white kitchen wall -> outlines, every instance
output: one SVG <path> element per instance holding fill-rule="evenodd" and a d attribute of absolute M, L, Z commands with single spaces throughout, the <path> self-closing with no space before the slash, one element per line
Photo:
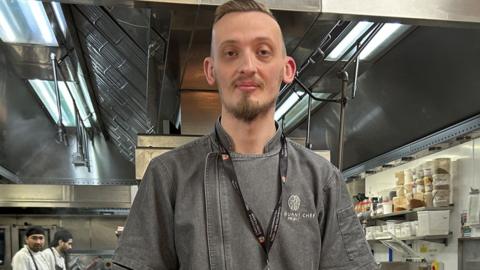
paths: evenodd
<path fill-rule="evenodd" d="M 395 178 L 393 174 L 397 171 L 413 168 L 427 161 L 442 157 L 451 158 L 452 162 L 451 165 L 452 183 L 453 189 L 451 201 L 455 206 L 450 215 L 450 230 L 454 235 L 448 239 L 448 246 L 434 257 L 445 264 L 445 269 L 454 270 L 458 270 L 458 258 L 457 251 L 458 243 L 457 239 L 461 236 L 461 231 L 460 217 L 461 213 L 467 210 L 467 200 L 470 187 L 480 188 L 480 139 L 477 139 L 410 162 L 366 177 L 365 182 L 365 189 L 367 196 L 376 196 L 386 189 L 393 189 L 395 185 L 394 182 Z M 379 261 L 388 261 L 388 250 L 380 244 L 373 244 L 372 247 L 375 252 L 375 258 Z M 394 261 L 402 260 L 401 256 L 394 254 Z"/>

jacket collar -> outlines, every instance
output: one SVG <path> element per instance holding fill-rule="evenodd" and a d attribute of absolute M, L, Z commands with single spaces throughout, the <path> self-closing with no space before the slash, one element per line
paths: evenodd
<path fill-rule="evenodd" d="M 218 140 L 219 138 L 224 147 L 226 147 L 228 151 L 234 153 L 234 143 L 232 139 L 222 126 L 220 122 L 220 116 L 215 123 L 215 129 L 210 135 L 214 144 L 216 149 L 219 150 Z M 276 127 L 276 131 L 273 137 L 268 141 L 264 147 L 263 152 L 265 154 L 279 151 L 281 147 L 281 141 L 282 129 L 279 124 L 275 122 Z M 218 139 L 216 134 L 218 134 Z"/>

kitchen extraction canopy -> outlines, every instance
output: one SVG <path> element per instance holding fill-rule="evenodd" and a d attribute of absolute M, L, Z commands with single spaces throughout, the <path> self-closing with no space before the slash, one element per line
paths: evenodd
<path fill-rule="evenodd" d="M 58 44 L 41 1 L 15 0 L 5 0 L 0 2 L 0 37 L 4 43 L 36 44 L 47 46 L 58 46 Z"/>

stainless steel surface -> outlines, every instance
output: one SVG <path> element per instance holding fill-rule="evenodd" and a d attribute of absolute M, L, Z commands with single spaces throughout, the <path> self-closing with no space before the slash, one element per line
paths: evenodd
<path fill-rule="evenodd" d="M 57 55 L 65 55 L 67 51 L 63 48 L 49 47 L 39 45 L 21 44 L 8 44 L 0 42 L 1 49 L 8 57 L 9 62 L 11 63 L 11 67 L 20 78 L 25 79 L 30 79 L 53 80 L 53 73 L 49 54 L 54 53 Z M 72 81 L 74 79 L 69 76 L 68 80 Z"/>
<path fill-rule="evenodd" d="M 358 91 L 355 99 L 350 101 L 346 111 L 345 144 L 345 152 L 344 169 L 351 167 L 393 150 L 456 123 L 480 112 L 475 101 L 479 99 L 478 82 L 473 80 L 480 71 L 477 63 L 480 59 L 478 53 L 480 41 L 480 31 L 476 29 L 418 27 L 358 77 Z M 334 140 L 339 129 L 337 122 L 339 112 L 336 104 L 325 104 L 311 118 L 315 124 L 312 129 L 312 142 L 315 149 L 328 149 L 332 151 L 333 160 L 337 160 L 338 143 Z M 306 123 L 304 123 L 290 135 L 299 136 L 305 133 Z"/>
<path fill-rule="evenodd" d="M 412 262 L 383 262 L 382 261 L 380 270 L 418 270 L 421 264 L 420 263 Z"/>
<path fill-rule="evenodd" d="M 12 255 L 11 250 L 11 229 L 9 225 L 0 225 L 0 232 L 2 232 L 2 234 L 0 234 L 0 246 L 1 244 L 0 249 L 2 252 L 0 252 L 0 269 L 2 270 L 9 269 L 10 267 Z"/>
<path fill-rule="evenodd" d="M 282 0 L 264 0 L 260 2 L 264 2 L 269 8 L 277 10 L 301 11 L 311 12 L 314 11 L 318 12 L 321 11 L 321 1 L 317 0 L 300 0 L 296 1 Z M 223 0 L 200 0 L 196 3 L 203 5 L 220 5 L 226 2 Z"/>
<path fill-rule="evenodd" d="M 112 264 L 113 250 L 107 251 L 109 250 L 89 250 L 87 251 L 73 251 L 69 256 L 69 269 L 74 270 L 82 270 L 86 269 L 91 270 L 105 270 L 112 269 L 113 265 Z"/>
<path fill-rule="evenodd" d="M 105 8 L 94 6 L 78 5 L 71 7 L 74 22 L 77 26 L 80 43 L 87 61 L 87 65 L 94 83 L 95 95 L 98 99 L 101 116 L 112 140 L 128 160 L 133 161 L 136 133 L 147 133 L 151 127 L 147 124 L 146 105 L 146 52 L 128 33 Z M 134 13 L 135 16 L 143 16 L 142 13 Z"/>
<path fill-rule="evenodd" d="M 275 10 L 284 10 L 310 12 L 318 12 L 322 13 L 322 17 L 329 19 L 342 17 L 349 20 L 354 19 L 369 18 L 378 21 L 402 21 L 418 25 L 423 24 L 428 25 L 441 23 L 443 25 L 450 25 L 460 23 L 476 23 L 480 22 L 478 15 L 480 12 L 480 7 L 477 0 L 468 0 L 464 1 L 460 4 L 447 0 L 427 0 L 419 2 L 414 0 L 400 1 L 390 0 L 386 1 L 382 0 L 370 0 L 359 2 L 355 0 L 308 0 L 294 1 L 283 0 L 279 1 L 275 0 L 266 0 L 265 3 L 271 8 Z M 87 4 L 100 5 L 112 5 L 136 7 L 149 7 L 161 4 L 167 4 L 169 3 L 191 5 L 218 5 L 224 2 L 223 0 L 181 0 L 177 1 L 171 0 L 121 0 L 117 1 L 107 0 L 59 0 L 63 3 Z"/>
<path fill-rule="evenodd" d="M 349 81 L 349 77 L 347 72 L 344 71 L 344 72 L 340 74 L 342 81 L 342 85 L 340 95 L 340 101 L 341 99 L 340 106 L 339 126 L 338 145 L 339 145 L 338 160 L 337 167 L 338 165 L 339 170 L 343 170 L 344 145 L 345 136 L 344 132 L 345 128 L 345 111 L 347 103 L 346 97 L 346 93 Z"/>
<path fill-rule="evenodd" d="M 9 182 L 12 183 L 18 184 L 21 183 L 21 180 L 18 178 L 19 177 L 7 169 L 2 166 L 0 166 L 0 183 L 2 183 L 2 177 Z"/>
<path fill-rule="evenodd" d="M 111 184 L 127 183 L 134 184 L 133 165 L 125 165 L 133 161 L 138 133 L 165 132 L 163 120 L 167 119 L 173 127 L 180 128 L 179 107 L 182 93 L 186 90 L 213 90 L 203 80 L 201 60 L 208 52 L 213 11 L 221 1 L 185 1 L 183 5 L 169 1 L 134 1 L 80 0 L 63 2 L 83 5 L 62 5 L 70 28 L 64 42 L 76 52 L 65 59 L 71 66 L 83 69 L 92 97 L 100 103 L 96 110 L 98 121 L 105 124 L 103 129 L 105 138 L 111 137 L 110 143 L 97 137 L 92 157 L 103 157 L 108 165 L 98 161 L 90 174 L 64 166 L 65 162 L 56 157 L 66 157 L 59 147 L 50 144 L 54 126 L 27 90 L 14 93 L 5 91 L 8 111 L 8 125 L 0 125 L 0 129 L 9 131 L 0 140 L 0 147 L 8 158 L 0 160 L 0 165 L 28 183 Z M 428 88 L 429 94 L 447 96 L 446 100 L 454 100 L 451 89 L 469 92 L 476 85 L 471 79 L 478 70 L 466 52 L 475 58 L 477 29 L 461 22 L 472 22 L 467 13 L 475 11 L 477 6 L 470 0 L 463 6 L 454 7 L 446 1 L 435 2 L 428 0 L 420 5 L 425 9 L 415 10 L 404 3 L 391 2 L 382 5 L 373 0 L 366 1 L 364 5 L 356 5 L 351 1 L 308 0 L 294 3 L 290 1 L 266 1 L 273 9 L 283 29 L 287 50 L 300 64 L 308 57 L 339 18 L 372 19 L 376 21 L 394 21 L 461 26 L 465 25 L 471 29 L 422 27 L 407 36 L 405 40 L 390 48 L 372 61 L 359 64 L 358 97 L 346 110 L 345 151 L 345 167 L 352 166 L 420 136 L 473 114 L 477 111 L 470 103 L 475 98 L 469 98 L 459 112 L 431 120 L 435 112 L 442 112 L 423 89 Z M 337 152 L 338 142 L 334 142 L 339 127 L 334 123 L 340 112 L 328 104 L 315 110 L 324 112 L 323 116 L 312 115 L 311 140 L 315 148 L 329 149 Z M 318 63 L 301 77 L 308 86 L 314 84 L 313 91 L 323 93 L 337 93 L 340 89 L 337 77 L 329 76 L 315 84 L 320 75 L 331 67 L 331 62 Z M 423 113 L 424 104 L 430 104 L 427 110 L 428 115 L 418 125 L 428 124 L 425 130 L 400 124 L 400 130 L 413 130 L 413 135 L 393 134 L 394 140 L 381 139 L 380 135 L 388 124 L 406 122 L 407 117 L 417 117 Z M 15 60 L 16 51 L 39 51 L 39 53 L 21 53 L 42 60 L 52 49 L 2 44 L 2 54 Z M 187 107 L 181 107 L 185 122 L 181 126 L 183 133 L 189 133 L 188 117 L 195 120 L 204 104 L 191 102 Z M 212 129 L 212 122 L 202 119 L 191 133 L 203 134 Z M 392 100 L 405 100 L 407 95 L 410 101 L 407 105 L 410 116 L 397 116 L 401 108 Z M 23 89 L 22 77 L 8 78 L 9 88 Z M 332 43 L 325 54 L 345 35 L 345 31 L 332 35 Z M 460 53 L 456 57 L 464 59 L 465 65 L 446 54 L 456 47 Z M 454 83 L 434 81 L 459 75 L 460 80 Z M 388 5 L 391 18 L 379 16 Z M 371 140 L 366 129 L 376 131 Z M 53 49 L 59 55 L 65 55 L 63 49 Z M 52 168 L 55 162 L 61 164 L 61 169 Z M 218 111 L 210 110 L 208 115 L 213 117 Z M 116 152 L 120 152 L 127 162 L 122 161 Z M 58 27 L 54 29 L 60 43 Z M 17 74 L 25 74 L 24 70 L 15 70 Z M 435 67 L 447 65 L 442 71 Z M 383 142 L 371 146 L 374 140 Z M 369 6 L 370 13 L 363 12 Z M 447 107 L 448 103 L 443 101 L 442 106 Z M 95 166 L 103 173 L 95 172 Z M 161 40 L 168 40 L 163 46 Z M 156 72 L 165 75 L 154 76 Z M 150 79 L 156 83 L 150 86 Z M 333 152 L 333 160 L 338 159 Z M 292 12 L 301 10 L 310 12 Z M 305 128 L 301 128 L 303 137 Z"/>
<path fill-rule="evenodd" d="M 199 138 L 201 136 L 188 136 L 184 135 L 180 136 L 154 135 L 142 135 L 138 136 L 138 140 L 137 147 L 135 151 L 135 163 L 136 179 L 141 180 L 146 170 L 148 165 L 153 158 L 167 152 L 172 149 L 175 148 Z"/>
<path fill-rule="evenodd" d="M 203 135 L 208 134 L 213 131 L 214 124 L 220 114 L 221 108 L 218 92 L 204 91 L 181 91 L 182 127 L 182 134 L 197 135 Z"/>
<path fill-rule="evenodd" d="M 148 15 L 149 20 L 148 24 L 147 41 L 148 45 L 147 52 L 147 79 L 146 100 L 148 124 L 153 127 L 155 133 L 160 132 L 163 120 L 173 123 L 177 123 L 177 119 L 179 112 L 179 102 L 177 82 L 178 82 L 178 61 L 174 45 L 170 43 L 171 39 L 171 27 L 173 22 L 172 11 L 167 9 L 157 8 L 151 10 Z"/>
<path fill-rule="evenodd" d="M 190 142 L 196 139 L 200 138 L 200 136 L 190 135 L 137 135 L 137 147 L 144 147 L 163 148 L 172 149 L 180 146 Z"/>
<path fill-rule="evenodd" d="M 104 183 L 117 184 L 135 184 L 134 177 L 134 165 L 120 156 L 117 150 L 111 144 L 98 135 L 95 139 L 95 146 L 90 149 L 90 155 L 94 161 L 93 169 L 90 173 L 84 168 L 75 168 L 71 163 L 71 156 L 74 151 L 74 147 L 66 147 L 55 142 L 55 126 L 47 111 L 43 108 L 30 86 L 15 73 L 10 67 L 12 66 L 6 54 L 5 47 L 1 45 L 0 56 L 0 93 L 1 97 L 0 108 L 0 166 L 4 168 L 4 177 L 19 182 L 28 183 L 59 184 L 100 184 Z M 74 145 L 75 139 L 70 136 L 69 141 Z M 6 174 L 6 169 L 12 174 Z"/>
<path fill-rule="evenodd" d="M 458 244 L 458 270 L 475 270 L 480 268 L 480 260 L 479 262 L 480 254 L 480 238 L 462 238 L 464 239 L 459 239 Z"/>
<path fill-rule="evenodd" d="M 66 208 L 130 208 L 131 202 L 131 186 L 84 186 L 50 185 L 22 185 L 0 185 L 0 207 L 50 207 L 57 208 L 61 207 Z"/>
<path fill-rule="evenodd" d="M 86 62 L 85 53 L 80 43 L 80 39 L 77 26 L 75 25 L 70 5 L 69 6 L 62 5 L 62 11 L 64 15 L 67 26 L 67 34 L 65 40 L 65 45 L 71 48 L 73 48 L 74 52 L 70 53 L 68 57 L 64 60 L 66 66 L 68 66 L 76 75 L 76 80 L 80 86 L 86 87 L 85 95 L 89 95 L 93 112 L 92 119 L 94 118 L 97 121 L 91 121 L 93 127 L 95 127 L 106 139 L 110 139 L 104 122 L 100 115 L 100 111 L 98 103 L 98 98 L 94 91 L 94 85 L 92 77 L 89 73 Z M 58 33 L 58 29 L 54 26 L 55 33 Z M 61 37 L 60 40 L 64 41 Z M 51 19 L 50 19 L 52 21 L 56 21 Z"/>
<path fill-rule="evenodd" d="M 97 5 L 113 5 L 135 7 L 149 7 L 154 6 L 160 4 L 173 4 L 196 5 L 212 5 L 216 6 L 221 4 L 225 2 L 224 0 L 59 0 L 60 2 L 65 3 Z M 294 2 L 286 0 L 266 0 L 262 1 L 268 6 L 273 9 L 279 10 L 302 11 L 320 11 L 320 7 L 321 3 L 319 0 L 299 0 Z"/>
<path fill-rule="evenodd" d="M 308 101 L 307 114 L 307 131 L 305 143 L 305 146 L 310 149 L 312 148 L 310 136 L 311 124 L 311 107 L 312 99 L 309 95 L 308 97 Z"/>
<path fill-rule="evenodd" d="M 377 21 L 400 21 L 416 25 L 437 23 L 442 22 L 444 25 L 450 23 L 454 24 L 460 22 L 479 23 L 480 5 L 478 1 L 474 0 L 465 0 L 460 4 L 454 1 L 446 0 L 425 0 L 420 2 L 415 0 L 396 1 L 394 0 L 365 0 L 360 2 L 355 0 L 321 0 L 322 10 L 322 17 L 340 17 L 352 20 L 363 18 L 368 18 Z"/>
<path fill-rule="evenodd" d="M 56 143 L 53 136 L 45 139 L 41 148 L 36 151 L 23 163 L 17 168 L 16 173 L 21 181 L 26 184 L 46 184 L 69 185 L 131 185 L 135 184 L 134 177 L 134 168 L 133 164 L 122 158 L 112 144 L 97 136 L 94 140 L 93 146 L 88 149 L 91 163 L 90 171 L 85 167 L 77 167 L 73 165 L 71 160 L 76 150 L 75 143 L 76 140 L 74 136 L 68 136 L 69 147 Z M 28 151 L 32 149 L 24 149 Z M 15 161 L 11 158 L 11 162 Z"/>
<path fill-rule="evenodd" d="M 117 238 L 115 232 L 117 226 L 124 226 L 125 218 L 112 219 L 96 218 L 91 218 L 91 245 L 90 249 L 98 250 L 103 249 L 112 249 L 116 248 L 117 244 Z"/>

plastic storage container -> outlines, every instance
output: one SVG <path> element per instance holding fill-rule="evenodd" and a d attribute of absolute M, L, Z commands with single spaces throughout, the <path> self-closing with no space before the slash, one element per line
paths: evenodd
<path fill-rule="evenodd" d="M 438 158 L 433 160 L 433 174 L 449 174 L 450 172 L 450 158 Z"/>
<path fill-rule="evenodd" d="M 417 212 L 418 218 L 418 225 L 417 234 L 418 236 L 439 235 L 449 235 L 449 222 L 450 210 L 440 210 L 438 211 L 421 211 Z"/>
<path fill-rule="evenodd" d="M 450 189 L 450 175 L 448 174 L 436 174 L 434 175 L 433 176 L 433 181 L 432 183 L 434 187 L 434 189 Z"/>
<path fill-rule="evenodd" d="M 413 181 L 413 174 L 412 170 L 408 169 L 406 170 L 404 170 L 404 184 L 412 183 Z"/>
<path fill-rule="evenodd" d="M 395 185 L 399 186 L 404 184 L 405 180 L 404 182 L 404 171 L 397 171 L 399 172 L 395 172 Z"/>
<path fill-rule="evenodd" d="M 425 206 L 428 207 L 433 207 L 433 196 L 432 192 L 425 192 L 424 194 L 424 198 Z"/>
<path fill-rule="evenodd" d="M 434 189 L 432 193 L 433 195 L 433 206 L 436 207 L 445 207 L 449 206 L 450 200 L 450 190 L 444 190 L 446 189 L 440 190 L 438 190 Z"/>
<path fill-rule="evenodd" d="M 405 190 L 403 185 L 396 186 L 396 190 L 395 188 L 397 196 L 398 197 L 404 197 L 405 195 Z"/>

